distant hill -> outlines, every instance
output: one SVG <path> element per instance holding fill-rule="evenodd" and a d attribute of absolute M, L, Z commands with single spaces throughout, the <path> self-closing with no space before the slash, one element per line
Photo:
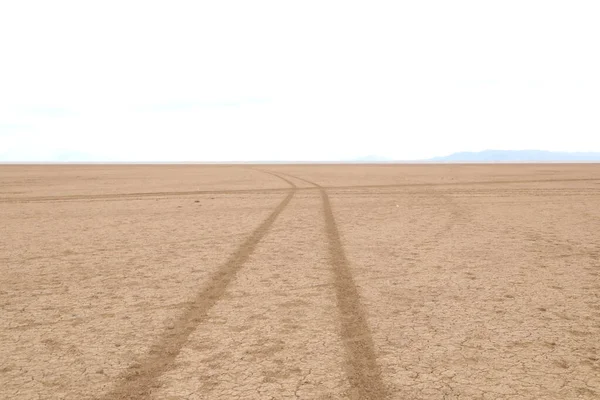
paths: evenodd
<path fill-rule="evenodd" d="M 557 152 L 537 150 L 485 150 L 478 152 L 459 152 L 446 156 L 433 158 L 427 161 L 442 162 L 502 162 L 524 162 L 528 161 L 537 162 L 541 162 L 545 161 L 550 162 L 567 162 L 600 161 L 600 153 L 594 152 Z"/>

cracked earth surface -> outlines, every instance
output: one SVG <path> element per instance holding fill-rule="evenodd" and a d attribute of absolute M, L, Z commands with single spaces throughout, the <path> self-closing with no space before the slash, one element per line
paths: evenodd
<path fill-rule="evenodd" d="M 388 399 L 600 399 L 600 166 L 593 164 L 530 164 L 526 165 L 399 165 L 131 166 L 0 166 L 0 325 L 0 398 L 10 399 Z"/>

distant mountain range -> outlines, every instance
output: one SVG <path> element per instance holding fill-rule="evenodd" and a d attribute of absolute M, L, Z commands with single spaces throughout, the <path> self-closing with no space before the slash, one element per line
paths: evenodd
<path fill-rule="evenodd" d="M 440 162 L 512 162 L 525 162 L 529 161 L 534 162 L 555 162 L 600 161 L 600 153 L 596 152 L 557 152 L 537 150 L 486 150 L 478 152 L 460 152 L 445 156 L 433 158 L 425 161 Z"/>

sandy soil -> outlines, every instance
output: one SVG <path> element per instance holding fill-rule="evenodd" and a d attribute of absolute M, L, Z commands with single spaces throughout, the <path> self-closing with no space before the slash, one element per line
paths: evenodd
<path fill-rule="evenodd" d="M 410 399 L 600 399 L 600 164 L 530 164 L 526 165 L 444 165 L 94 166 L 0 166 L 0 345 L 0 399 L 8 399 Z"/>

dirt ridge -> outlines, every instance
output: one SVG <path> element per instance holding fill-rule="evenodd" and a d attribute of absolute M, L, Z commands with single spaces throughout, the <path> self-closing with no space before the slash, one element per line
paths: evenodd
<path fill-rule="evenodd" d="M 223 296 L 228 286 L 238 272 L 248 260 L 261 240 L 266 235 L 277 218 L 287 206 L 296 192 L 296 185 L 287 179 L 279 177 L 291 186 L 288 194 L 271 213 L 249 236 L 228 259 L 208 280 L 174 323 L 162 332 L 151 346 L 149 351 L 139 360 L 131 365 L 120 377 L 113 389 L 98 399 L 105 400 L 144 399 L 148 398 L 153 389 L 159 385 L 157 379 L 169 370 L 191 334 L 205 319 L 209 311 Z"/>

